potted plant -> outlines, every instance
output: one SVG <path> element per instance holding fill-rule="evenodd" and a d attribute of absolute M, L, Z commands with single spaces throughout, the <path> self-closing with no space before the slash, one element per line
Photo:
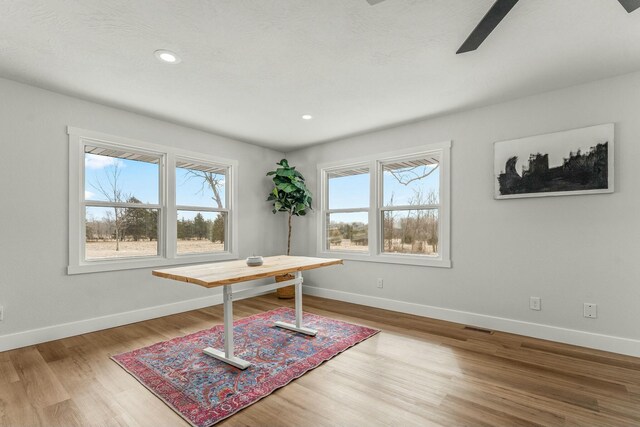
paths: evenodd
<path fill-rule="evenodd" d="M 279 167 L 275 170 L 267 173 L 267 176 L 273 176 L 274 187 L 266 200 L 272 202 L 272 211 L 275 215 L 278 212 L 286 212 L 288 216 L 288 224 L 287 255 L 290 255 L 291 244 L 292 222 L 293 216 L 304 216 L 311 209 L 312 197 L 311 193 L 305 183 L 305 179 L 302 174 L 289 165 L 287 159 L 282 159 L 280 162 L 276 163 Z M 295 294 L 294 286 L 285 287 L 277 289 L 277 294 L 279 298 L 293 298 Z M 293 279 L 293 275 L 289 274 L 276 277 L 276 281 L 280 282 Z"/>

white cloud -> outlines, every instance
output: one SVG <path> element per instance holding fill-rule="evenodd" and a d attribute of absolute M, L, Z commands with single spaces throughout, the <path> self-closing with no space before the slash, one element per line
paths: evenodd
<path fill-rule="evenodd" d="M 112 157 L 96 155 L 92 154 L 85 154 L 85 167 L 88 169 L 102 169 L 109 166 L 118 164 L 120 167 L 124 166 L 120 159 Z"/>
<path fill-rule="evenodd" d="M 95 194 L 90 191 L 85 190 L 85 200 L 89 200 L 92 199 L 92 198 Z"/>

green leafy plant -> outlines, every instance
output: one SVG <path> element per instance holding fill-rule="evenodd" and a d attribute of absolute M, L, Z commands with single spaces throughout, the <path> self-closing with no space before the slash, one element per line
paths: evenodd
<path fill-rule="evenodd" d="M 290 255 L 291 242 L 292 220 L 292 216 L 304 216 L 311 209 L 312 195 L 305 183 L 305 179 L 302 174 L 289 165 L 287 159 L 282 159 L 280 162 L 276 163 L 279 167 L 275 170 L 267 173 L 267 176 L 272 176 L 274 186 L 266 201 L 271 201 L 273 207 L 272 211 L 275 215 L 278 212 L 286 212 L 288 215 L 288 232 L 287 255 Z"/>

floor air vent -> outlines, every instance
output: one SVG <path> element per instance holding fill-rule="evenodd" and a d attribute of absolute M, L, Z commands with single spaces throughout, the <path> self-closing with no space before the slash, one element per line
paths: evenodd
<path fill-rule="evenodd" d="M 477 327 L 465 325 L 464 328 L 466 330 L 484 333 L 489 334 L 493 334 L 494 332 L 493 330 Z"/>

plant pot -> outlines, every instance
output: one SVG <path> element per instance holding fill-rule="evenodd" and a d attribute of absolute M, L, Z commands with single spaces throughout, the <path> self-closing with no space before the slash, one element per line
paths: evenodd
<path fill-rule="evenodd" d="M 291 299 L 295 297 L 295 285 L 278 288 L 276 291 L 277 297 L 280 299 Z M 286 275 L 276 276 L 275 278 L 277 283 L 285 281 L 292 280 L 296 277 L 292 274 L 284 274 Z"/>

